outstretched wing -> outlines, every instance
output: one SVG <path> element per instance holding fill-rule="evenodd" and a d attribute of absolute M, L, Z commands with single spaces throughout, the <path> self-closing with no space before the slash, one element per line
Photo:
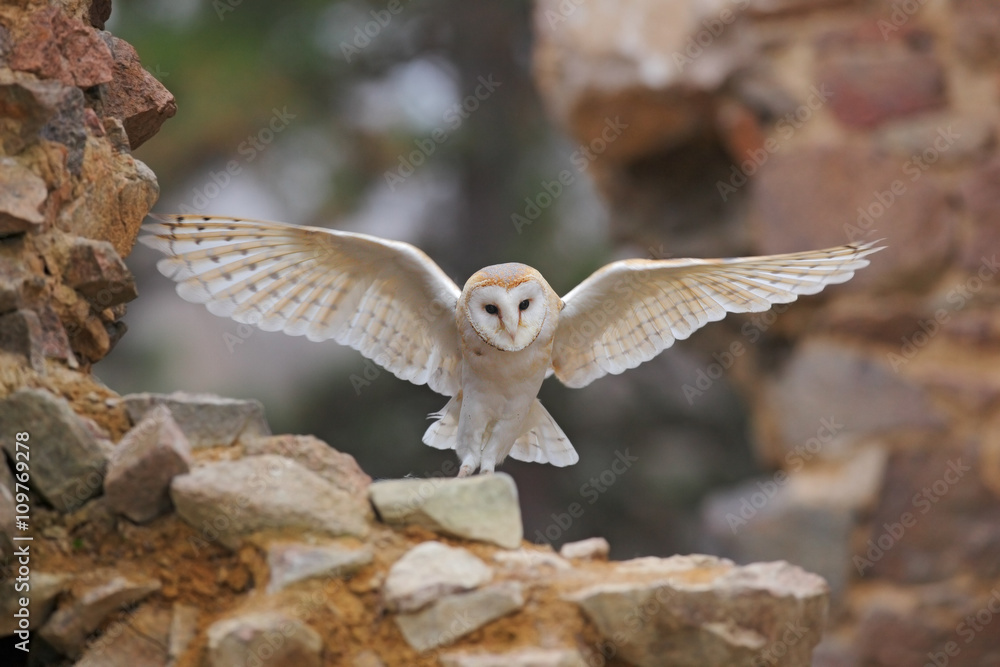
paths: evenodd
<path fill-rule="evenodd" d="M 553 366 L 556 376 L 569 387 L 582 387 L 607 373 L 618 374 L 654 357 L 677 340 L 683 340 L 708 322 L 720 320 L 729 312 L 762 312 L 775 304 L 793 302 L 798 296 L 819 293 L 826 285 L 846 282 L 859 269 L 869 264 L 865 257 L 881 249 L 873 243 L 847 245 L 823 250 L 759 257 L 720 259 L 628 260 L 611 263 L 594 273 L 564 297 L 553 353 Z"/>
<path fill-rule="evenodd" d="M 158 222 L 145 227 L 151 234 L 140 239 L 144 244 L 169 255 L 156 264 L 161 273 L 177 282 L 177 293 L 186 300 L 205 304 L 210 312 L 270 331 L 280 331 L 318 341 L 330 339 L 353 348 L 399 377 L 449 396 L 459 391 L 461 356 L 454 314 L 460 290 L 432 260 L 414 246 L 361 234 L 268 222 L 188 215 L 153 216 Z"/>

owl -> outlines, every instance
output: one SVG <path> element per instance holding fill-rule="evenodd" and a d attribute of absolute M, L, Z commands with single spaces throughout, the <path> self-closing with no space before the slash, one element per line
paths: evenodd
<path fill-rule="evenodd" d="M 425 385 L 450 398 L 423 436 L 423 443 L 439 449 L 454 449 L 460 461 L 459 477 L 492 472 L 506 457 L 564 467 L 579 460 L 568 438 L 536 397 L 544 379 L 552 374 L 567 387 L 582 387 L 607 374 L 618 374 L 650 359 L 709 322 L 719 320 L 730 312 L 758 312 L 850 279 L 879 248 L 877 242 L 846 245 L 825 250 L 759 257 L 719 259 L 624 260 L 605 265 L 560 299 L 539 271 L 520 263 L 497 264 L 477 271 L 460 289 L 428 256 L 412 245 L 358 233 L 223 217 L 158 215 L 141 242 L 168 255 L 156 264 L 162 273 L 178 283 L 176 292 L 187 301 L 206 304 L 209 312 L 268 330 L 346 344 L 402 379 Z"/>

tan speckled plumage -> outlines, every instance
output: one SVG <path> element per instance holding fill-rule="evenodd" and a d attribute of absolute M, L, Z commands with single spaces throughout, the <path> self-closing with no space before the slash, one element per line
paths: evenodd
<path fill-rule="evenodd" d="M 156 265 L 162 273 L 178 283 L 177 292 L 186 300 L 205 304 L 212 313 L 273 331 L 347 344 L 401 378 L 452 397 L 423 438 L 431 447 L 455 448 L 462 462 L 461 476 L 480 468 L 487 473 L 508 454 L 521 460 L 570 465 L 579 459 L 563 432 L 535 397 L 542 380 L 551 373 L 569 387 L 581 387 L 606 374 L 617 374 L 644 362 L 705 324 L 733 312 L 757 312 L 850 279 L 880 247 L 870 243 L 774 256 L 724 259 L 624 260 L 602 267 L 561 299 L 535 269 L 516 263 L 493 265 L 474 274 L 461 291 L 426 254 L 408 244 L 328 229 L 217 217 L 161 215 L 140 241 L 168 255 Z"/>

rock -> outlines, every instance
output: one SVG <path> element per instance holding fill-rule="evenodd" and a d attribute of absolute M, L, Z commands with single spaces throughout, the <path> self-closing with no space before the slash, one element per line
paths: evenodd
<path fill-rule="evenodd" d="M 386 667 L 385 663 L 381 660 L 375 652 L 370 650 L 365 650 L 355 656 L 351 663 L 351 667 Z"/>
<path fill-rule="evenodd" d="M 908 29 L 884 39 L 874 22 L 866 21 L 857 28 L 834 30 L 822 36 L 819 42 L 817 80 L 830 89 L 830 107 L 834 115 L 845 125 L 856 128 L 871 128 L 889 120 L 943 107 L 947 103 L 945 70 L 931 48 L 932 37 L 931 33 Z"/>
<path fill-rule="evenodd" d="M 984 269 L 979 277 L 996 278 L 996 265 L 991 259 L 1000 253 L 1000 236 L 995 221 L 1000 213 L 1000 159 L 994 159 L 977 167 L 960 185 L 960 191 L 967 210 L 973 222 L 973 232 L 963 245 L 962 254 L 962 264 L 968 271 L 977 273 Z M 989 263 L 985 262 L 986 257 L 990 259 Z"/>
<path fill-rule="evenodd" d="M 0 315 L 0 350 L 20 355 L 35 371 L 41 374 L 46 373 L 44 358 L 52 358 L 66 361 L 69 368 L 78 368 L 77 362 L 62 324 L 50 305 L 40 305 L 37 311 L 24 308 Z"/>
<path fill-rule="evenodd" d="M 30 576 L 31 594 L 29 600 L 29 629 L 36 630 L 46 622 L 54 609 L 57 597 L 68 587 L 73 577 L 67 574 L 55 574 L 33 569 Z M 19 598 L 23 596 L 23 592 L 15 590 L 15 586 L 19 584 L 13 576 L 0 584 L 0 637 L 6 637 L 23 628 L 19 628 L 19 620 L 13 614 L 20 609 Z"/>
<path fill-rule="evenodd" d="M 62 268 L 64 283 L 74 289 L 99 309 L 110 307 L 136 299 L 137 293 L 134 278 L 111 244 L 105 241 L 75 238 L 66 250 Z"/>
<path fill-rule="evenodd" d="M 65 400 L 40 389 L 21 389 L 0 401 L 0 440 L 12 460 L 16 458 L 15 434 L 22 431 L 30 434 L 28 444 L 31 457 L 31 484 L 51 505 L 64 512 L 69 512 L 100 492 L 106 464 L 106 456 L 96 437 L 73 411 Z"/>
<path fill-rule="evenodd" d="M 859 576 L 880 578 L 899 583 L 938 582 L 963 573 L 986 580 L 1000 576 L 1000 497 L 992 493 L 979 476 L 982 465 L 979 452 L 975 448 L 937 441 L 930 450 L 909 450 L 893 452 L 886 467 L 880 499 L 871 519 L 870 535 L 863 545 L 859 545 L 852 559 Z"/>
<path fill-rule="evenodd" d="M 854 0 L 749 0 L 749 12 L 760 15 L 771 15 L 813 11 L 831 6 L 850 4 Z"/>
<path fill-rule="evenodd" d="M 523 533 L 516 486 L 510 476 L 504 473 L 466 478 L 450 478 L 386 480 L 373 483 L 369 490 L 371 500 L 381 519 L 390 524 L 419 525 L 443 534 L 496 544 L 506 548 L 515 548 L 520 545 Z"/>
<path fill-rule="evenodd" d="M 492 556 L 495 563 L 508 569 L 517 571 L 520 577 L 550 577 L 555 570 L 572 570 L 573 566 L 561 556 L 550 551 L 522 548 L 514 550 L 497 552 Z"/>
<path fill-rule="evenodd" d="M 765 255 L 836 246 L 848 242 L 884 239 L 887 248 L 871 258 L 870 265 L 857 273 L 848 283 L 833 287 L 831 293 L 864 291 L 874 286 L 890 286 L 907 291 L 930 285 L 951 258 L 955 236 L 955 221 L 947 201 L 947 191 L 930 171 L 924 172 L 915 162 L 878 154 L 871 150 L 850 144 L 827 147 L 803 147 L 796 151 L 774 154 L 758 171 L 751 186 L 752 210 L 751 223 L 756 242 L 755 251 Z M 822 180 L 824 188 L 811 187 Z"/>
<path fill-rule="evenodd" d="M 69 342 L 67 332 L 61 320 L 52 307 L 47 304 L 41 304 L 36 311 L 41 329 L 40 336 L 37 341 L 37 346 L 44 357 L 65 361 L 70 368 L 76 369 L 78 364 Z"/>
<path fill-rule="evenodd" d="M 187 440 L 171 416 L 169 409 L 161 405 L 146 413 L 142 420 L 122 438 L 110 460 L 104 483 L 105 496 L 110 509 L 138 523 L 145 523 L 170 510 L 172 506 L 169 494 L 171 480 L 178 475 L 188 473 L 193 462 Z"/>
<path fill-rule="evenodd" d="M 520 583 L 515 582 L 505 582 L 477 590 L 443 597 L 421 611 L 409 614 L 399 614 L 395 617 L 396 623 L 407 642 L 414 649 L 421 652 L 449 644 L 487 624 L 523 607 L 524 601 Z"/>
<path fill-rule="evenodd" d="M 570 559 L 603 560 L 607 560 L 610 550 L 610 546 L 607 540 L 602 537 L 595 537 L 579 541 L 566 543 L 561 547 L 559 553 L 563 558 Z"/>
<path fill-rule="evenodd" d="M 888 124 L 879 130 L 873 137 L 875 145 L 903 156 L 904 160 L 921 155 L 936 144 L 943 147 L 948 142 L 947 150 L 938 151 L 940 164 L 956 164 L 988 155 L 996 141 L 997 131 L 993 119 L 985 116 L 953 113 L 921 115 L 909 120 Z"/>
<path fill-rule="evenodd" d="M 65 15 L 58 6 L 53 6 L 34 12 L 15 39 L 7 61 L 11 69 L 31 72 L 45 79 L 57 79 L 64 84 L 86 88 L 111 81 L 113 60 L 106 46 L 92 28 L 75 19 Z"/>
<path fill-rule="evenodd" d="M 110 242 L 120 257 L 128 256 L 137 237 L 142 221 L 158 198 L 159 190 L 155 176 L 147 166 L 127 153 L 116 152 L 110 135 L 107 141 L 86 140 L 78 169 L 80 179 L 88 184 L 88 198 L 75 200 L 72 206 L 63 207 L 55 221 L 58 228 L 75 235 Z"/>
<path fill-rule="evenodd" d="M 493 575 L 492 569 L 465 549 L 453 547 L 434 541 L 422 543 L 411 549 L 391 566 L 383 587 L 383 598 L 389 611 L 414 612 L 446 595 L 475 589 L 490 581 Z"/>
<path fill-rule="evenodd" d="M 45 181 L 10 157 L 0 157 L 0 181 L 5 185 L 0 191 L 0 237 L 27 231 L 38 232 L 46 219 L 39 209 L 49 195 Z"/>
<path fill-rule="evenodd" d="M 171 613 L 167 610 L 146 605 L 133 612 L 122 613 L 122 618 L 110 624 L 100 637 L 89 644 L 80 659 L 73 667 L 165 667 L 168 659 L 167 647 L 169 639 Z"/>
<path fill-rule="evenodd" d="M 801 344 L 768 390 L 766 407 L 776 426 L 777 436 L 785 446 L 775 460 L 784 461 L 798 448 L 808 447 L 811 441 L 821 442 L 818 451 L 834 446 L 836 441 L 885 433 L 898 429 L 941 427 L 945 418 L 931 403 L 925 391 L 902 376 L 894 373 L 882 360 L 862 355 L 847 347 L 824 341 L 812 340 Z"/>
<path fill-rule="evenodd" d="M 574 649 L 553 649 L 529 648 L 503 653 L 484 653 L 456 652 L 442 654 L 439 658 L 442 667 L 586 667 L 587 663 L 579 652 Z"/>
<path fill-rule="evenodd" d="M 714 494 L 706 501 L 703 514 L 705 529 L 714 551 L 740 562 L 786 560 L 826 579 L 835 598 L 839 598 L 845 593 L 853 567 L 850 540 L 855 527 L 855 517 L 870 511 L 877 499 L 887 458 L 886 452 L 880 447 L 868 447 L 842 463 L 808 467 L 794 472 L 779 471 L 769 478 L 743 484 L 731 490 Z"/>
<path fill-rule="evenodd" d="M 371 512 L 367 504 L 332 486 L 327 481 L 293 461 L 275 455 L 263 455 L 232 461 L 221 461 L 204 465 L 173 479 L 170 494 L 179 516 L 209 541 L 218 538 L 225 546 L 236 547 L 244 536 L 260 531 L 289 529 L 307 531 L 336 536 L 347 535 L 362 537 L 368 533 L 367 519 Z"/>
<path fill-rule="evenodd" d="M 88 636 L 100 627 L 113 612 L 143 599 L 160 588 L 160 582 L 153 578 L 138 576 L 128 576 L 115 570 L 97 570 L 81 576 L 74 586 L 75 597 L 71 603 L 60 606 L 39 631 L 40 636 L 61 653 L 74 658 L 79 657 Z"/>
<path fill-rule="evenodd" d="M 535 2 L 534 19 L 536 41 L 533 67 L 538 89 L 550 113 L 568 129 L 570 135 L 601 162 L 625 164 L 675 147 L 712 128 L 711 96 L 751 57 L 755 48 L 743 26 L 744 18 L 735 3 L 721 12 L 703 2 L 688 0 L 668 3 L 641 1 L 624 4 L 606 1 L 589 4 L 581 12 L 578 5 L 554 0 Z M 705 23 L 713 20 L 719 27 L 716 33 L 710 32 Z"/>
<path fill-rule="evenodd" d="M 65 86 L 56 81 L 18 81 L 7 70 L 0 70 L 0 109 L 4 110 L 0 115 L 0 144 L 7 155 L 18 155 L 28 146 L 38 141 L 41 130 L 60 107 L 64 106 L 68 98 L 78 98 L 82 95 L 80 90 L 74 87 Z"/>
<path fill-rule="evenodd" d="M 281 611 L 270 611 L 243 615 L 218 621 L 208 628 L 208 667 L 227 667 L 264 663 L 272 667 L 318 667 L 322 665 L 323 643 L 320 634 L 297 618 Z"/>
<path fill-rule="evenodd" d="M 88 18 L 91 24 L 96 28 L 100 30 L 104 30 L 105 23 L 110 17 L 112 8 L 112 4 L 111 0 L 93 0 L 89 7 Z"/>
<path fill-rule="evenodd" d="M 294 583 L 307 579 L 321 577 L 347 577 L 373 561 L 373 551 L 370 546 L 352 547 L 337 543 L 315 545 L 295 542 L 280 542 L 272 544 L 268 547 L 268 564 L 270 571 L 270 578 L 267 589 L 271 593 L 276 592 Z"/>
<path fill-rule="evenodd" d="M 25 309 L 20 309 L 0 316 L 0 350 L 19 355 L 38 373 L 44 372 L 44 357 L 40 343 L 42 336 L 42 327 L 38 316 L 35 312 Z"/>
<path fill-rule="evenodd" d="M 198 621 L 200 613 L 198 608 L 191 605 L 174 603 L 172 613 L 168 645 L 168 658 L 170 666 L 176 664 L 198 634 Z"/>
<path fill-rule="evenodd" d="M 353 456 L 338 451 L 314 436 L 279 435 L 247 440 L 244 444 L 244 455 L 276 454 L 294 460 L 325 479 L 337 487 L 354 495 L 366 495 L 372 478 L 362 471 Z"/>
<path fill-rule="evenodd" d="M 952 5 L 955 21 L 955 48 L 967 61 L 978 67 L 995 65 L 1000 62 L 1000 7 L 989 0 L 953 0 Z"/>
<path fill-rule="evenodd" d="M 568 595 L 567 599 L 577 603 L 618 657 L 640 667 L 667 665 L 701 667 L 707 665 L 767 664 L 809 666 L 812 648 L 819 642 L 826 618 L 828 592 L 825 582 L 819 577 L 783 562 L 736 566 L 730 561 L 707 556 L 675 557 L 664 559 L 645 559 L 619 564 L 619 576 L 642 577 L 632 581 L 613 581 L 593 585 Z"/>
<path fill-rule="evenodd" d="M 194 394 L 183 392 L 176 392 L 168 395 L 146 393 L 126 395 L 121 399 L 132 422 L 136 423 L 155 405 L 165 405 L 169 408 L 174 420 L 181 429 L 193 448 L 233 445 L 237 440 L 270 435 L 270 430 L 265 420 L 261 403 L 257 401 L 226 398 L 210 394 Z"/>
<path fill-rule="evenodd" d="M 176 113 L 177 107 L 173 96 L 153 75 L 143 68 L 135 49 L 125 41 L 105 32 L 104 39 L 114 59 L 114 76 L 107 89 L 105 97 L 105 113 L 121 120 L 128 136 L 131 149 L 135 149 L 156 134 L 162 124 Z"/>

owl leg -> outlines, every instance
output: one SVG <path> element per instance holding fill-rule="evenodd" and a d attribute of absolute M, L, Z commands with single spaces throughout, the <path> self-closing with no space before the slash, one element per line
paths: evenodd
<path fill-rule="evenodd" d="M 458 473 L 457 478 L 472 476 L 479 464 L 477 457 L 471 453 L 462 459 L 462 464 Z"/>

